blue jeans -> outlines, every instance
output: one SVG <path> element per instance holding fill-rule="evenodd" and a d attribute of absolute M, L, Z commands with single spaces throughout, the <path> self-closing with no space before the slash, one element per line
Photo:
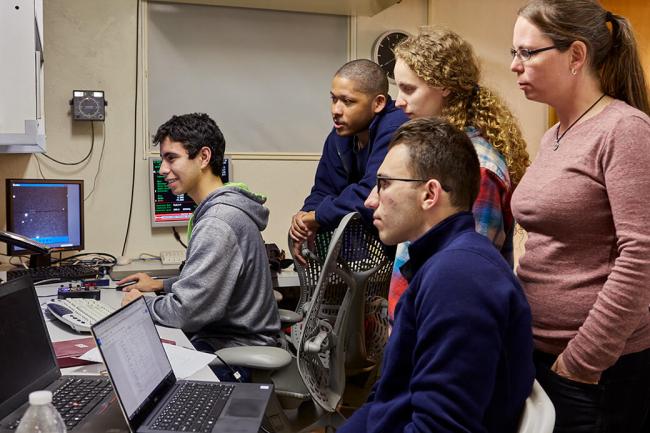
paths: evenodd
<path fill-rule="evenodd" d="M 650 424 L 650 348 L 641 352 L 624 355 L 611 367 L 604 371 L 598 384 L 586 384 L 573 381 L 560 376 L 550 369 L 557 356 L 538 351 L 534 353 L 537 380 L 553 402 L 556 413 L 555 433 L 646 433 Z"/>
<path fill-rule="evenodd" d="M 211 365 L 210 368 L 221 382 L 251 382 L 251 370 L 245 367 L 240 366 L 230 365 L 230 368 L 224 365 Z M 217 349 L 213 348 L 211 345 L 204 341 L 198 340 L 191 340 L 192 344 L 196 350 L 208 353 L 214 354 Z M 238 381 L 233 375 L 232 369 L 241 375 Z"/>

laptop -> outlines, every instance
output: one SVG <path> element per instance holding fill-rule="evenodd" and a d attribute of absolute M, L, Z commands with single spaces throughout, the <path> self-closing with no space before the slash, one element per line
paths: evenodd
<path fill-rule="evenodd" d="M 120 413 L 119 405 L 107 377 L 61 375 L 33 283 L 28 275 L 0 285 L 0 433 L 14 431 L 28 406 L 28 395 L 33 391 L 46 389 L 53 392 L 53 400 L 63 417 L 69 432 L 129 432 L 128 427 Z"/>
<path fill-rule="evenodd" d="M 179 380 L 175 377 L 144 298 L 140 297 L 93 325 L 91 330 L 101 353 L 123 413 L 132 432 L 162 432 L 185 431 L 258 433 L 273 388 L 271 384 L 238 383 Z"/>

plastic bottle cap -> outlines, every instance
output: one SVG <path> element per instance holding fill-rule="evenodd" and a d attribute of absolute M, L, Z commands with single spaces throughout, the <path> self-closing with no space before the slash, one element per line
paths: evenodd
<path fill-rule="evenodd" d="M 41 391 L 36 391 L 29 394 L 29 401 L 30 405 L 43 405 L 48 404 L 52 402 L 52 392 L 47 390 Z"/>

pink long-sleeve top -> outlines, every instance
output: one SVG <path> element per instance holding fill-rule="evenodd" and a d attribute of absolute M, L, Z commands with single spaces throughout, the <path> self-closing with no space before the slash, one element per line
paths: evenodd
<path fill-rule="evenodd" d="M 542 351 L 554 354 L 562 354 L 569 372 L 591 380 L 599 380 L 602 371 L 614 364 L 621 355 L 640 351 L 650 347 L 650 140 L 650 117 L 617 99 L 596 115 L 574 126 L 561 140 L 558 149 L 554 152 L 556 125 L 543 136 L 538 155 L 513 194 L 512 207 L 516 221 L 529 233 L 524 254 L 520 261 L 517 273 L 524 287 L 532 311 L 535 346 Z"/>

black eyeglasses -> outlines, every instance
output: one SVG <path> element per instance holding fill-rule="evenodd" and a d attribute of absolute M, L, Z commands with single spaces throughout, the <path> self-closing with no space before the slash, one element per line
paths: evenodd
<path fill-rule="evenodd" d="M 400 178 L 395 178 L 378 175 L 377 174 L 376 179 L 377 193 L 379 194 L 381 190 L 387 186 L 389 181 L 415 182 L 419 182 L 424 183 L 431 179 L 422 179 Z M 441 183 L 441 186 L 444 191 L 448 192 L 452 191 Z"/>
<path fill-rule="evenodd" d="M 550 46 L 542 48 L 532 50 L 524 48 L 517 49 L 511 48 L 510 52 L 513 59 L 516 57 L 523 62 L 527 61 L 534 55 L 541 52 L 557 48 L 556 46 Z"/>

